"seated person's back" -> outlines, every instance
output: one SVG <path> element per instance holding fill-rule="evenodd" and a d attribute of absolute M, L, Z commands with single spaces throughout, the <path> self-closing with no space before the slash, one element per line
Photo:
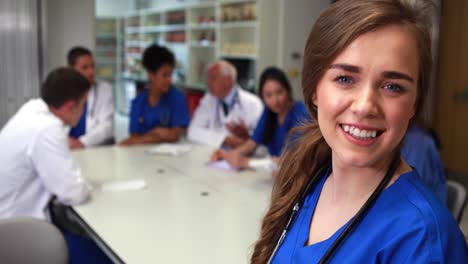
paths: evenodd
<path fill-rule="evenodd" d="M 46 206 L 53 195 L 57 195 L 58 200 L 68 205 L 73 205 L 84 201 L 89 193 L 89 187 L 81 176 L 80 171 L 74 164 L 69 150 L 67 135 L 69 127 L 77 123 L 82 113 L 88 91 L 90 86 L 88 81 L 72 69 L 59 68 L 50 73 L 41 88 L 41 99 L 34 99 L 24 104 L 21 108 L 8 122 L 0 132 L 0 143 L 3 147 L 0 151 L 0 159 L 2 163 L 0 169 L 0 218 L 5 218 L 19 216 L 28 216 L 46 219 Z"/>
<path fill-rule="evenodd" d="M 416 170 L 421 179 L 436 195 L 441 201 L 445 202 L 447 194 L 447 182 L 442 161 L 440 157 L 433 138 L 428 134 L 424 132 L 422 128 L 415 125 L 409 128 L 405 136 L 401 152 L 406 162 Z"/>

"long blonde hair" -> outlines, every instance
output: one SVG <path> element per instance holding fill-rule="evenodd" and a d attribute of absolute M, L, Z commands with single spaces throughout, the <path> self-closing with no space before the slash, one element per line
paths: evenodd
<path fill-rule="evenodd" d="M 416 103 L 416 117 L 422 109 L 431 70 L 431 48 L 430 35 L 428 27 L 430 22 L 428 15 L 432 7 L 430 0 L 340 0 L 332 5 L 320 15 L 313 27 L 307 41 L 304 53 L 304 60 L 302 78 L 302 83 L 304 100 L 310 114 L 317 120 L 317 109 L 312 102 L 312 98 L 316 91 L 317 84 L 333 60 L 356 38 L 366 33 L 381 27 L 394 24 L 403 26 L 413 35 L 418 45 L 419 72 L 418 85 L 418 93 Z M 325 141 L 317 124 L 310 123 L 296 129 L 295 133 L 301 133 L 301 138 L 289 143 L 282 156 L 280 169 L 273 185 L 270 206 L 262 222 L 260 238 L 256 242 L 251 260 L 255 264 L 266 263 L 272 253 L 290 214 L 293 205 L 305 191 L 306 186 L 317 170 L 325 165 L 331 157 L 331 150 Z"/>

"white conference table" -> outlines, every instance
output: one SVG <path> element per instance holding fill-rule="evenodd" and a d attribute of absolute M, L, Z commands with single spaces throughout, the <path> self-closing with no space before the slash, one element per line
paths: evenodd
<path fill-rule="evenodd" d="M 88 149 L 74 152 L 73 156 L 82 169 L 82 173 L 95 187 L 90 202 L 73 208 L 73 213 L 105 252 L 116 262 L 127 263 L 248 263 L 253 248 L 253 244 L 258 237 L 261 221 L 268 205 L 271 189 L 271 177 L 268 173 L 252 171 L 231 172 L 207 167 L 207 161 L 213 149 L 207 146 L 194 145 L 191 151 L 177 157 L 147 154 L 146 150 L 154 146 L 121 147 L 117 146 Z M 104 183 L 129 179 L 143 179 L 147 184 L 144 189 L 109 192 L 100 190 L 99 186 Z"/>

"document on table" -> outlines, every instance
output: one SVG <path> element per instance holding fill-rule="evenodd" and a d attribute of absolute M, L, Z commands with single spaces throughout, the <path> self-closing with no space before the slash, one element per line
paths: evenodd
<path fill-rule="evenodd" d="M 207 165 L 211 168 L 214 168 L 223 170 L 228 171 L 239 171 L 239 168 L 235 167 L 231 165 L 226 161 L 224 160 L 219 160 L 221 161 L 212 162 Z"/>
<path fill-rule="evenodd" d="M 146 187 L 146 183 L 147 182 L 142 179 L 130 179 L 126 180 L 122 180 L 110 181 L 102 184 L 100 188 L 102 192 L 113 192 L 135 190 L 141 190 L 145 188 Z"/>
<path fill-rule="evenodd" d="M 158 145 L 151 148 L 146 151 L 148 154 L 157 155 L 162 155 L 179 156 L 190 151 L 192 149 L 192 145 L 186 144 L 179 144 L 165 143 L 161 143 L 163 144 L 158 144 Z"/>

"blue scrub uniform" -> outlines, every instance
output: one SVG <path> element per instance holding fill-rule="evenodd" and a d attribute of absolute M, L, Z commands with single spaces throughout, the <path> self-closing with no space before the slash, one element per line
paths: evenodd
<path fill-rule="evenodd" d="M 280 156 L 287 138 L 288 133 L 290 129 L 301 124 L 302 122 L 311 121 L 305 106 L 303 102 L 296 102 L 295 103 L 289 112 L 288 112 L 282 125 L 279 126 L 277 123 L 277 119 L 274 120 L 275 124 L 274 123 L 275 131 L 273 137 L 271 141 L 267 143 L 263 142 L 264 134 L 265 134 L 266 120 L 267 109 L 265 108 L 258 122 L 253 134 L 252 139 L 254 141 L 258 144 L 266 145 L 271 156 Z"/>
<path fill-rule="evenodd" d="M 382 193 L 368 213 L 335 252 L 329 263 L 463 263 L 468 263 L 468 251 L 465 239 L 454 218 L 448 210 L 421 181 L 417 172 L 413 171 L 402 175 Z M 311 219 L 324 183 L 327 177 L 322 177 L 306 198 L 305 202 L 287 236 L 274 258 L 273 263 L 317 263 L 344 229 L 347 223 L 328 239 L 305 247 L 308 240 Z"/>
<path fill-rule="evenodd" d="M 149 104 L 148 97 L 148 91 L 146 90 L 137 96 L 132 102 L 130 116 L 130 133 L 144 134 L 157 127 L 173 128 L 177 127 L 186 128 L 189 124 L 190 119 L 185 96 L 181 91 L 171 86 L 167 94 L 162 95 L 158 103 L 153 107 Z"/>
<path fill-rule="evenodd" d="M 86 126 L 87 108 L 87 103 L 85 103 L 83 108 L 83 112 L 78 123 L 77 122 L 76 126 L 71 128 L 69 134 L 69 136 L 74 138 L 77 139 L 86 133 Z"/>
<path fill-rule="evenodd" d="M 447 195 L 447 183 L 443 165 L 433 139 L 420 128 L 413 126 L 406 133 L 401 153 L 406 162 L 416 170 L 421 179 L 436 195 L 439 199 L 445 203 Z"/>

